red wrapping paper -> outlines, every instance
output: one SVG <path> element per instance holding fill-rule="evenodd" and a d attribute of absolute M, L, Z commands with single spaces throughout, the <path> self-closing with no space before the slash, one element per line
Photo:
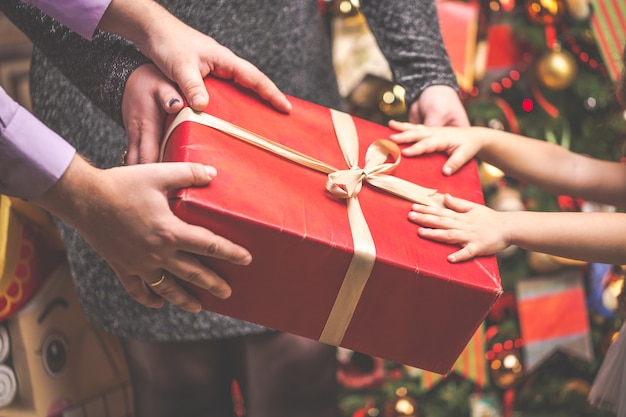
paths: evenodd
<path fill-rule="evenodd" d="M 221 300 L 190 284 L 182 283 L 200 299 L 205 309 L 313 339 L 319 339 L 353 255 L 353 245 L 345 201 L 333 197 L 325 189 L 326 175 L 282 158 L 209 127 L 193 122 L 182 122 L 169 136 L 163 154 L 163 161 L 193 161 L 215 166 L 219 175 L 206 187 L 181 190 L 172 201 L 173 211 L 187 222 L 203 226 L 245 247 L 252 253 L 253 261 L 250 266 L 237 266 L 207 257 L 206 263 L 227 280 L 233 288 L 233 295 L 227 300 Z M 416 225 L 406 219 L 412 203 L 364 184 L 358 198 L 376 246 L 376 262 L 340 346 L 439 373 L 447 373 L 502 291 L 495 257 L 484 257 L 458 264 L 450 264 L 445 258 L 455 247 L 418 238 Z M 329 109 L 292 97 L 293 111 L 288 115 L 278 112 L 252 94 L 224 81 L 208 77 L 206 83 L 211 99 L 205 112 L 341 169 L 347 168 L 335 136 Z M 469 164 L 453 177 L 442 176 L 441 169 L 446 155 L 434 154 L 416 158 L 403 158 L 394 175 L 412 182 L 476 202 L 484 202 L 475 164 Z M 359 138 L 361 162 L 368 145 L 378 138 L 388 138 L 391 129 L 354 117 Z"/>

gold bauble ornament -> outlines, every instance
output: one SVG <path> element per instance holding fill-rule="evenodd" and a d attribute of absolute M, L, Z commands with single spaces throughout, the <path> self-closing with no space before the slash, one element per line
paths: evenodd
<path fill-rule="evenodd" d="M 566 8 L 563 0 L 525 0 L 525 10 L 530 20 L 534 23 L 542 25 L 552 25 L 560 22 L 565 14 Z"/>
<path fill-rule="evenodd" d="M 545 54 L 539 58 L 537 65 L 537 76 L 541 83 L 546 87 L 553 90 L 561 90 L 570 86 L 577 76 L 578 70 L 577 64 L 573 56 L 569 52 L 556 49 Z"/>
<path fill-rule="evenodd" d="M 591 9 L 589 0 L 564 0 L 567 6 L 568 14 L 571 18 L 577 21 L 581 21 L 585 20 L 590 17 Z"/>
<path fill-rule="evenodd" d="M 480 181 L 483 186 L 488 187 L 495 185 L 504 177 L 505 173 L 501 170 L 493 165 L 489 164 L 485 162 L 481 162 L 479 166 L 479 175 Z"/>

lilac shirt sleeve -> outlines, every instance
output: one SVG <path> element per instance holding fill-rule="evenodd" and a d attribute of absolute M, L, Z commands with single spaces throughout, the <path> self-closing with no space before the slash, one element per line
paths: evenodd
<path fill-rule="evenodd" d="M 92 38 L 97 27 L 107 8 L 112 0 L 21 0 L 22 2 L 31 4 L 85 38 L 90 39 Z"/>
<path fill-rule="evenodd" d="M 61 177 L 69 165 L 76 151 L 73 147 L 10 97 L 4 90 L 0 87 L 0 194 L 28 199 L 43 193 Z"/>

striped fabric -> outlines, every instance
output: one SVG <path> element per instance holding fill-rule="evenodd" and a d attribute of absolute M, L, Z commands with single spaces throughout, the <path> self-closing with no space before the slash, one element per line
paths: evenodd
<path fill-rule="evenodd" d="M 593 11 L 591 18 L 591 26 L 598 48 L 601 53 L 611 79 L 615 81 L 619 79 L 623 67 L 621 58 L 623 49 L 626 42 L 626 2 L 623 0 L 591 0 Z"/>
<path fill-rule="evenodd" d="M 467 379 L 472 381 L 481 388 L 487 384 L 487 376 L 485 356 L 485 330 L 483 324 L 477 330 L 453 366 L 451 373 L 455 373 Z M 421 378 L 421 384 L 422 388 L 427 390 L 431 388 L 441 380 L 445 378 L 445 376 L 423 370 Z"/>

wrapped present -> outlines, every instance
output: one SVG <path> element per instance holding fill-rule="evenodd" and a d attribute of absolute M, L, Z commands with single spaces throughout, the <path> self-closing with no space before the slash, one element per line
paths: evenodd
<path fill-rule="evenodd" d="M 477 202 L 484 202 L 475 164 L 469 164 L 453 177 L 444 177 L 440 171 L 447 156 L 440 153 L 400 160 L 399 147 L 388 139 L 390 128 L 292 97 L 293 111 L 288 115 L 276 111 L 258 97 L 226 81 L 208 77 L 206 85 L 212 100 L 203 114 L 184 108 L 171 123 L 162 147 L 162 161 L 193 161 L 215 166 L 219 175 L 207 186 L 181 190 L 172 200 L 173 211 L 187 222 L 203 226 L 247 248 L 254 258 L 249 266 L 239 266 L 207 257 L 206 263 L 230 283 L 234 295 L 223 301 L 188 283 L 182 283 L 200 299 L 205 309 L 364 353 L 440 373 L 447 373 L 502 291 L 495 257 L 484 257 L 451 265 L 445 258 L 455 248 L 417 237 L 417 226 L 406 219 L 413 201 L 440 205 L 442 192 Z"/>

